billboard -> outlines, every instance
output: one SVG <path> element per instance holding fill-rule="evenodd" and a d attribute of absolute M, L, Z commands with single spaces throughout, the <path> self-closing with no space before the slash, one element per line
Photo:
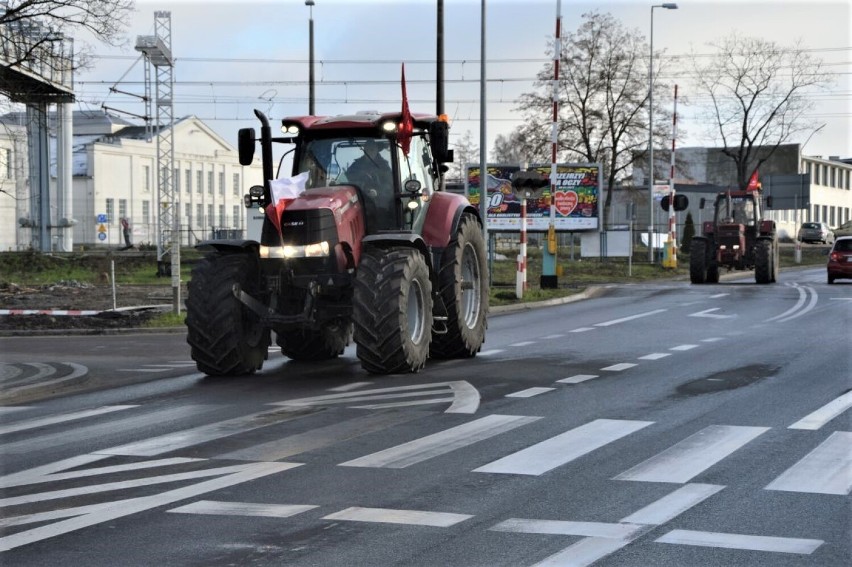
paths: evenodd
<path fill-rule="evenodd" d="M 558 164 L 554 193 L 555 217 L 554 223 L 557 231 L 599 230 L 599 199 L 601 192 L 601 169 L 599 164 Z M 512 192 L 511 175 L 522 168 L 516 165 L 487 165 L 486 188 L 488 198 L 487 219 L 487 230 L 504 231 L 521 231 L 521 199 Z M 527 231 L 547 231 L 550 221 L 551 191 L 547 188 L 539 198 L 527 199 Z M 468 166 L 466 173 L 467 195 L 472 204 L 480 208 L 480 166 Z M 531 165 L 526 169 L 537 171 L 549 177 L 552 166 L 548 165 Z"/>

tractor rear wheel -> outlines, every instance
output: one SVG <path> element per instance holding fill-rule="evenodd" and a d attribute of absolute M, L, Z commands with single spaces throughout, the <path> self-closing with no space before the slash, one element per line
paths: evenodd
<path fill-rule="evenodd" d="M 465 214 L 461 219 L 458 231 L 444 253 L 438 278 L 441 295 L 447 309 L 446 333 L 433 333 L 430 351 L 431 356 L 439 358 L 466 358 L 475 356 L 485 339 L 489 293 L 488 288 L 485 243 L 479 223 L 473 215 Z"/>
<path fill-rule="evenodd" d="M 421 253 L 415 249 L 395 247 L 385 250 L 367 247 L 362 253 L 355 280 L 353 307 L 354 339 L 357 346 L 356 353 L 364 370 L 376 374 L 387 374 L 417 372 L 424 366 L 428 357 L 431 338 L 432 312 L 431 282 L 427 265 Z"/>
<path fill-rule="evenodd" d="M 692 239 L 690 247 L 690 261 L 689 266 L 690 278 L 691 284 L 704 284 L 707 280 L 707 273 L 708 269 L 707 264 L 706 251 L 707 241 L 699 239 Z"/>
<path fill-rule="evenodd" d="M 775 261 L 773 247 L 773 242 L 769 240 L 760 240 L 756 242 L 755 251 L 755 281 L 759 284 L 767 284 L 775 281 L 774 275 L 775 271 Z"/>
<path fill-rule="evenodd" d="M 291 330 L 283 332 L 276 332 L 276 342 L 285 356 L 296 361 L 317 361 L 333 359 L 341 355 L 350 341 L 352 330 L 352 324 L 347 320 L 340 320 L 326 324 L 323 328 L 318 330 L 306 329 Z"/>
<path fill-rule="evenodd" d="M 271 332 L 260 324 L 259 317 L 239 301 L 233 293 L 234 284 L 239 285 L 242 290 L 257 298 L 260 287 L 260 276 L 258 259 L 253 255 L 240 253 L 236 254 L 214 254 L 205 258 L 193 268 L 186 301 L 187 342 L 191 347 L 191 356 L 200 372 L 215 376 L 232 376 L 252 373 L 261 368 L 267 356 Z"/>

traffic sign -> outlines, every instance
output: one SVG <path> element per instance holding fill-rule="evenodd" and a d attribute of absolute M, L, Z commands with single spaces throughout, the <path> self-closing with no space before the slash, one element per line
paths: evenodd
<path fill-rule="evenodd" d="M 108 215 L 104 214 L 98 214 L 97 217 L 97 222 L 100 223 L 107 223 L 108 221 Z"/>

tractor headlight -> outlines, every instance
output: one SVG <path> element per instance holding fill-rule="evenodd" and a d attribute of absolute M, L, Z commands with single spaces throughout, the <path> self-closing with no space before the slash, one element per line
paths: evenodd
<path fill-rule="evenodd" d="M 286 259 L 295 258 L 307 258 L 324 257 L 329 255 L 330 248 L 327 240 L 322 242 L 301 246 L 286 245 L 282 246 L 273 246 L 273 247 L 261 245 L 259 251 L 260 257 L 265 259 L 272 258 Z"/>

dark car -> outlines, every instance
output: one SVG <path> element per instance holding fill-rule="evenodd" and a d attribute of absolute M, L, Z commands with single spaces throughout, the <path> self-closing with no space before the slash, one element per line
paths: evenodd
<path fill-rule="evenodd" d="M 834 240 L 834 234 L 827 224 L 820 222 L 804 222 L 798 232 L 798 240 L 801 242 L 818 242 L 826 244 L 831 244 Z"/>
<path fill-rule="evenodd" d="M 845 236 L 837 239 L 829 253 L 829 257 L 827 265 L 827 280 L 829 284 L 833 284 L 836 279 L 852 279 L 852 236 Z"/>

